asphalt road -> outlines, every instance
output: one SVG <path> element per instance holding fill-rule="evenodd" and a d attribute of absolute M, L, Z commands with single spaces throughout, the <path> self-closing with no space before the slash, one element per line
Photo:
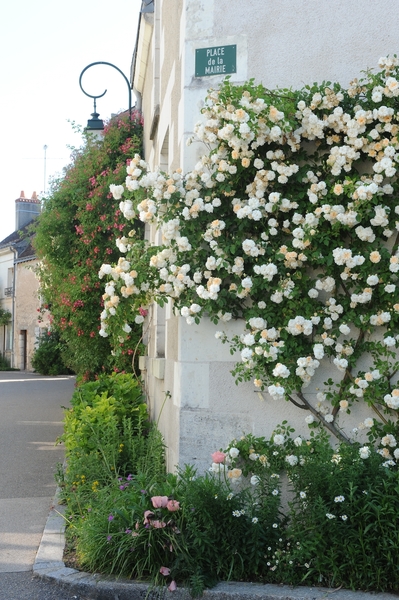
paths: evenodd
<path fill-rule="evenodd" d="M 83 600 L 52 584 L 33 577 L 32 567 L 56 489 L 55 475 L 58 464 L 63 463 L 64 453 L 62 445 L 56 445 L 56 439 L 62 432 L 63 406 L 67 407 L 73 392 L 75 382 L 73 377 L 44 377 L 39 375 L 16 372 L 0 372 L 0 600 Z"/>
<path fill-rule="evenodd" d="M 70 593 L 67 588 L 62 588 L 58 585 L 48 581 L 45 581 L 39 578 L 33 577 L 32 573 L 26 572 L 18 573 L 0 573 L 0 600 L 89 600 L 88 597 L 77 594 Z"/>

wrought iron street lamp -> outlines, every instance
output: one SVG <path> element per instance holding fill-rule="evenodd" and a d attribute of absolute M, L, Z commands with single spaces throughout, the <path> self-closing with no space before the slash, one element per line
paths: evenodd
<path fill-rule="evenodd" d="M 79 84 L 83 93 L 87 96 L 94 99 L 94 111 L 91 115 L 92 119 L 89 119 L 85 131 L 90 133 L 99 134 L 104 128 L 103 120 L 99 118 L 99 113 L 97 113 L 96 100 L 106 95 L 107 89 L 101 94 L 97 95 L 88 94 L 83 88 L 82 83 L 82 77 L 87 70 L 93 66 L 98 65 L 107 65 L 117 70 L 122 75 L 128 86 L 129 100 L 129 122 L 131 122 L 132 110 L 132 97 L 130 83 L 124 73 L 116 66 L 108 62 L 99 61 L 90 64 L 84 68 L 79 77 Z"/>

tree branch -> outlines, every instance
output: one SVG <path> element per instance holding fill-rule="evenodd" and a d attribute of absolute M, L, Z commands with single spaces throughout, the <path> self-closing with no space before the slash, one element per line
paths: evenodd
<path fill-rule="evenodd" d="M 381 420 L 384 424 L 387 424 L 388 422 L 382 414 L 373 403 L 369 405 L 371 406 L 371 407 Z"/>
<path fill-rule="evenodd" d="M 344 377 L 341 381 L 340 386 L 338 393 L 338 397 L 340 398 L 343 391 L 343 389 L 348 379 L 354 381 L 354 379 L 349 368 L 348 367 L 345 371 Z M 355 348 L 356 350 L 363 340 L 366 333 L 362 330 L 360 330 L 358 338 L 356 342 Z M 332 413 L 334 417 L 335 417 L 338 412 L 339 408 L 338 404 L 337 406 L 333 407 Z"/>
<path fill-rule="evenodd" d="M 391 255 L 392 257 L 395 253 L 395 249 L 399 244 L 399 231 L 397 235 L 397 236 L 392 248 Z"/>
<path fill-rule="evenodd" d="M 350 439 L 332 423 L 328 423 L 316 410 L 306 399 L 302 393 L 303 392 L 295 392 L 298 396 L 306 406 L 307 408 L 336 438 L 342 441 L 350 444 L 352 443 Z M 292 401 L 291 397 L 288 398 Z"/>

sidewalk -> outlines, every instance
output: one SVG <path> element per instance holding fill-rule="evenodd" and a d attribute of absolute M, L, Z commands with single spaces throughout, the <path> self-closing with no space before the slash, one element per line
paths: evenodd
<path fill-rule="evenodd" d="M 68 405 L 74 389 L 75 378 L 71 376 L 45 377 L 38 374 L 17 371 L 0 373 L 0 577 L 13 573 L 31 572 L 33 563 L 37 552 L 56 489 L 55 477 L 58 464 L 64 460 L 64 450 L 62 445 L 56 444 L 56 440 L 63 432 L 63 407 Z M 11 598 L 5 590 L 1 587 L 0 598 Z"/>
<path fill-rule="evenodd" d="M 182 588 L 171 593 L 166 590 L 151 590 L 148 585 L 101 575 L 85 573 L 66 567 L 63 561 L 63 553 L 65 541 L 64 535 L 65 521 L 63 515 L 65 507 L 58 504 L 56 495 L 54 505 L 49 515 L 33 568 L 34 575 L 50 580 L 63 587 L 68 587 L 69 593 L 78 593 L 85 596 L 91 600 L 159 600 L 165 598 L 173 598 L 177 600 L 187 600 L 191 598 L 188 592 Z M 204 599 L 209 600 L 394 600 L 398 595 L 386 593 L 353 592 L 348 590 L 310 587 L 302 587 L 292 588 L 288 586 L 251 584 L 252 583 L 220 583 L 216 587 L 204 592 Z"/>

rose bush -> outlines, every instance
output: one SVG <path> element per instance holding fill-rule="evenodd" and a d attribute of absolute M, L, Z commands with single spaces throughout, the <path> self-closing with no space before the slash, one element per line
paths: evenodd
<path fill-rule="evenodd" d="M 107 277 L 100 335 L 119 340 L 129 324 L 125 316 L 154 300 L 161 303 L 171 299 L 176 310 L 190 323 L 198 322 L 204 314 L 220 324 L 233 318 L 243 319 L 243 333 L 228 341 L 222 330 L 216 335 L 242 356 L 233 372 L 238 382 L 252 380 L 257 389 L 311 411 L 306 421 L 312 427 L 319 422 L 340 439 L 349 440 L 336 416 L 348 414 L 355 403 L 362 401 L 370 406 L 374 418 L 366 425 L 374 439 L 395 433 L 399 394 L 397 381 L 399 326 L 398 278 L 399 266 L 398 142 L 399 120 L 396 105 L 399 94 L 399 71 L 397 57 L 380 59 L 378 73 L 368 72 L 345 89 L 339 83 L 308 86 L 299 91 L 285 90 L 271 91 L 251 81 L 243 85 L 233 85 L 227 78 L 218 90 L 210 90 L 202 110 L 203 119 L 195 128 L 196 137 L 209 148 L 192 171 L 187 174 L 152 172 L 138 154 L 128 165 L 126 183 L 113 190 L 114 199 L 120 199 L 120 210 L 129 222 L 136 218 L 161 230 L 162 245 L 138 246 L 133 234 L 118 236 L 117 243 L 121 256 L 116 266 L 109 261 L 100 267 L 100 278 Z M 313 403 L 306 395 L 306 389 L 323 366 L 331 375 Z"/>
<path fill-rule="evenodd" d="M 78 374 L 88 378 L 103 370 L 120 369 L 131 369 L 133 350 L 120 352 L 117 359 L 112 355 L 109 343 L 97 335 L 100 325 L 98 316 L 102 305 L 100 285 L 97 276 L 98 269 L 105 260 L 117 260 L 118 253 L 113 244 L 115 230 L 121 232 L 128 226 L 110 192 L 109 186 L 123 181 L 126 162 L 141 148 L 142 124 L 140 116 L 134 111 L 131 123 L 127 115 L 120 115 L 114 118 L 106 125 L 102 142 L 88 137 L 82 148 L 73 150 L 71 164 L 66 168 L 62 177 L 54 181 L 49 195 L 44 201 L 43 210 L 37 222 L 35 241 L 35 250 L 41 261 L 38 271 L 43 306 L 49 309 L 52 321 L 52 329 L 58 333 L 63 344 L 63 359 L 66 365 Z M 136 328 L 130 334 L 135 348 L 140 337 L 140 331 Z"/>

